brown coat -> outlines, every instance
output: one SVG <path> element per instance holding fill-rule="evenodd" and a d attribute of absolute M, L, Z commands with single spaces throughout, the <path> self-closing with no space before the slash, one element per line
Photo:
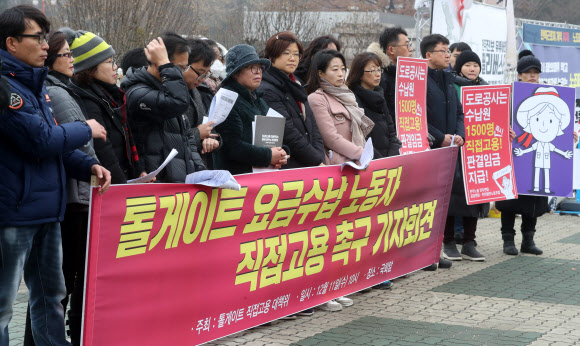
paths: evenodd
<path fill-rule="evenodd" d="M 313 93 L 308 96 L 308 101 L 313 112 L 326 149 L 333 151 L 332 159 L 326 162 L 331 165 L 340 164 L 352 160 L 358 161 L 363 153 L 363 147 L 352 144 L 351 119 L 350 115 L 346 108 L 334 97 L 322 91 L 322 89 L 318 89 Z"/>

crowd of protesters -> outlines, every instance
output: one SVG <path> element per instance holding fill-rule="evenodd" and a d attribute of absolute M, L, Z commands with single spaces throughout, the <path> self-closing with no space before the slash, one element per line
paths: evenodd
<path fill-rule="evenodd" d="M 410 57 L 414 50 L 406 31 L 399 27 L 385 29 L 378 42 L 370 44 L 368 51 L 355 56 L 348 70 L 340 42 L 332 36 L 317 37 L 305 48 L 293 32 L 276 32 L 267 42 L 262 55 L 251 46 L 239 43 L 225 54 L 216 42 L 206 39 L 188 39 L 171 32 L 152 39 L 146 47 L 129 47 L 121 62 L 123 78 L 118 84 L 116 49 L 96 34 L 77 28 L 53 29 L 44 14 L 32 6 L 21 5 L 0 13 L 0 56 L 2 60 L 0 150 L 0 300 L 0 345 L 8 345 L 8 326 L 23 272 L 30 294 L 26 345 L 70 345 L 65 335 L 64 313 L 69 302 L 70 339 L 74 345 L 80 345 L 90 176 L 95 175 L 102 194 L 113 184 L 122 184 L 155 170 L 175 147 L 179 153 L 153 181 L 159 183 L 183 183 L 188 174 L 205 169 L 229 170 L 232 174 L 251 173 L 254 166 L 284 169 L 331 165 L 360 160 L 367 138 L 373 138 L 375 159 L 398 155 L 401 147 L 395 124 L 396 65 L 398 57 Z M 428 61 L 427 116 L 430 147 L 463 146 L 465 130 L 459 93 L 462 86 L 488 84 L 480 77 L 481 61 L 465 42 L 452 43 L 440 34 L 425 36 L 420 45 L 421 56 Z M 425 269 L 449 268 L 454 260 L 482 261 L 486 259 L 476 248 L 477 218 L 489 211 L 489 205 L 467 205 L 461 168 L 457 163 L 444 235 L 443 251 L 439 262 Z M 514 240 L 515 214 L 523 215 L 521 252 L 539 255 L 543 252 L 533 243 L 537 218 L 549 210 L 546 197 L 522 196 L 518 199 L 495 204 L 501 213 L 501 231 L 506 255 L 518 255 Z M 270 149 L 252 144 L 252 123 L 257 115 L 265 115 L 271 107 L 285 118 L 283 145 Z M 212 99 L 219 87 L 238 93 L 238 97 L 226 121 L 214 127 L 214 122 L 204 122 Z M 520 81 L 538 84 L 541 64 L 532 53 L 520 58 L 517 68 Z M 319 306 L 321 310 L 336 311 L 353 304 L 352 298 L 341 297 Z M 388 281 L 374 287 L 387 290 L 393 284 Z M 312 308 L 296 314 L 306 316 L 314 314 Z"/>

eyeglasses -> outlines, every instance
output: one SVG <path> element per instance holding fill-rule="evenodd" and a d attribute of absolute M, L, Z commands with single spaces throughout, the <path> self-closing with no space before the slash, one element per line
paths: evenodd
<path fill-rule="evenodd" d="M 445 55 L 450 55 L 451 53 L 451 51 L 447 50 L 434 50 L 429 52 L 437 52 L 441 53 Z"/>
<path fill-rule="evenodd" d="M 201 74 L 190 65 L 188 65 L 188 67 L 185 72 L 190 69 L 194 71 L 198 76 L 196 80 L 198 81 L 202 81 L 209 77 L 211 75 L 211 71 L 209 71 L 205 73 Z"/>
<path fill-rule="evenodd" d="M 42 34 L 35 35 L 31 34 L 18 34 L 15 36 L 24 37 L 37 38 L 39 44 L 47 43 L 48 41 L 48 34 L 46 33 Z"/>
<path fill-rule="evenodd" d="M 392 45 L 395 47 L 407 47 L 409 49 L 413 48 L 412 47 L 412 43 L 410 42 L 405 43 L 407 44 L 396 45 Z"/>
<path fill-rule="evenodd" d="M 113 66 L 117 64 L 117 57 L 113 57 L 111 61 L 106 61 L 102 63 L 109 64 L 110 62 L 111 66 Z"/>
<path fill-rule="evenodd" d="M 281 54 L 281 55 L 285 57 L 285 58 L 289 58 L 291 56 L 296 59 L 300 60 L 302 56 L 301 54 L 297 53 L 293 53 L 286 51 Z"/>
<path fill-rule="evenodd" d="M 363 72 L 369 73 L 373 75 L 376 74 L 380 74 L 378 75 L 382 74 L 382 69 L 378 69 L 376 70 L 372 70 L 366 71 L 368 70 L 363 70 Z"/>
<path fill-rule="evenodd" d="M 66 52 L 68 53 L 56 54 L 56 57 L 65 57 L 69 59 L 72 57 L 72 52 Z"/>
<path fill-rule="evenodd" d="M 253 74 L 262 74 L 266 70 L 265 66 L 261 65 L 253 65 L 246 68 L 250 69 Z"/>

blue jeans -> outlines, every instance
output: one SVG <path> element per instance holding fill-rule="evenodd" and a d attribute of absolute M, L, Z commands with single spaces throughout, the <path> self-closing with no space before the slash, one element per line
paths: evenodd
<path fill-rule="evenodd" d="M 63 308 L 61 301 L 66 293 L 62 268 L 62 252 L 60 226 L 58 222 L 37 225 L 0 228 L 0 346 L 9 346 L 8 325 L 12 317 L 12 307 L 17 296 L 18 289 L 24 272 L 24 278 L 29 291 L 29 299 L 31 314 L 32 331 L 36 345 L 71 345 L 66 340 Z"/>

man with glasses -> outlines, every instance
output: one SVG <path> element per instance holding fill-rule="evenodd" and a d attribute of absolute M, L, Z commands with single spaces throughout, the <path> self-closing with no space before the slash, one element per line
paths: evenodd
<path fill-rule="evenodd" d="M 0 345 L 5 346 L 9 344 L 8 325 L 12 316 L 12 306 L 16 298 L 23 273 L 30 294 L 31 328 L 36 345 L 71 345 L 65 338 L 64 312 L 61 302 L 66 293 L 62 268 L 62 256 L 60 224 L 64 216 L 66 200 L 66 175 L 81 181 L 89 181 L 91 173 L 98 176 L 101 184 L 100 193 L 106 191 L 110 184 L 110 173 L 98 164 L 96 160 L 76 149 L 84 145 L 93 137 L 105 138 L 104 129 L 94 121 L 95 126 L 80 121 L 57 125 L 52 115 L 51 104 L 43 83 L 49 71 L 44 65 L 49 47 L 46 40 L 46 34 L 50 28 L 50 23 L 42 12 L 32 6 L 20 5 L 6 10 L 0 14 L 0 56 L 4 64 L 2 72 L 10 84 L 10 102 L 8 108 L 1 113 L 0 140 L 0 262 Z"/>
<path fill-rule="evenodd" d="M 179 153 L 157 177 L 157 182 L 170 183 L 184 183 L 187 174 L 206 169 L 199 154 L 195 149 L 190 122 L 187 115 L 190 105 L 190 95 L 184 75 L 195 74 L 188 63 L 189 56 L 191 51 L 186 39 L 174 33 L 165 33 L 160 37 L 152 40 L 144 50 L 150 65 L 139 69 L 130 69 L 123 78 L 121 88 L 127 92 L 127 103 L 128 117 L 135 139 L 140 158 L 144 160 L 146 171 L 150 172 L 158 168 L 173 148 Z"/>
<path fill-rule="evenodd" d="M 434 137 L 433 148 L 448 147 L 453 144 L 459 146 L 463 145 L 465 134 L 464 124 L 463 120 L 464 116 L 461 103 L 454 85 L 452 73 L 443 71 L 448 67 L 450 58 L 449 43 L 447 38 L 439 34 L 432 34 L 423 39 L 420 46 L 422 57 L 428 60 L 427 101 L 427 117 L 429 134 Z M 439 263 L 440 267 L 444 265 L 452 266 L 449 260 L 461 260 L 462 256 L 457 250 L 454 235 L 454 216 L 448 215 L 444 233 L 444 245 L 443 258 Z M 453 206 L 456 185 L 463 187 L 463 182 L 455 181 L 449 211 L 454 213 Z M 466 228 L 464 239 L 466 242 L 473 241 L 475 234 L 470 234 Z M 456 164 L 455 180 L 458 180 L 457 175 L 461 176 L 460 165 Z M 463 200 L 465 195 L 463 191 Z"/>
<path fill-rule="evenodd" d="M 396 123 L 395 107 L 396 79 L 396 66 L 398 57 L 412 57 L 413 49 L 407 33 L 402 27 L 386 28 L 381 35 L 379 41 L 381 48 L 391 61 L 387 67 L 383 67 L 383 72 L 381 78 L 380 87 L 384 90 L 384 94 L 388 109 L 395 125 Z M 389 62 L 383 61 L 383 65 L 385 65 Z"/>
<path fill-rule="evenodd" d="M 187 41 L 191 50 L 188 61 L 190 69 L 183 74 L 190 93 L 190 107 L 186 113 L 191 125 L 195 149 L 201 151 L 201 154 L 208 154 L 218 148 L 220 144 L 218 141 L 219 135 L 213 129 L 213 121 L 202 124 L 203 118 L 209 114 L 203 103 L 202 96 L 199 89 L 210 89 L 202 83 L 211 75 L 210 67 L 215 59 L 215 53 L 211 46 L 203 40 L 199 39 L 188 39 Z M 214 164 L 210 155 L 201 155 L 206 167 L 210 167 Z"/>

